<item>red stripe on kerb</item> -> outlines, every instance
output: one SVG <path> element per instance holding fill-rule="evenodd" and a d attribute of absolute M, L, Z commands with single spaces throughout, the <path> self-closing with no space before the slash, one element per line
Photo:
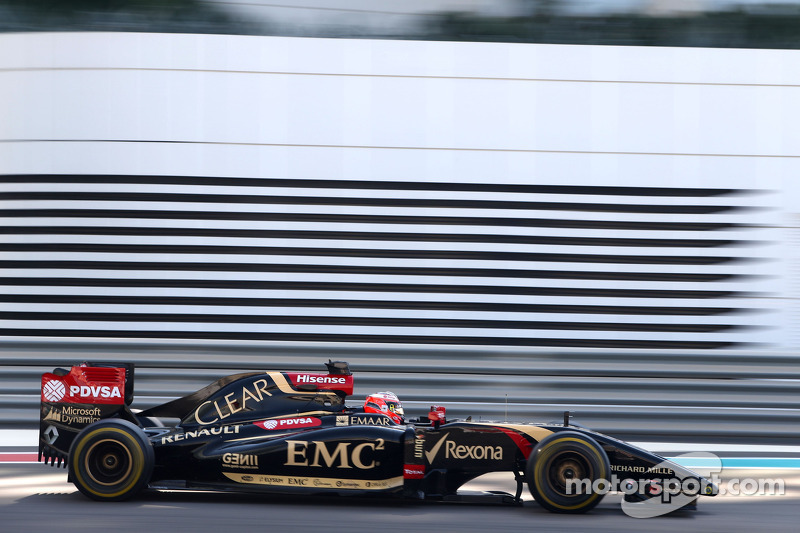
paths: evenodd
<path fill-rule="evenodd" d="M 0 462 L 36 462 L 38 458 L 38 453 L 18 453 L 0 452 Z"/>
<path fill-rule="evenodd" d="M 509 436 L 514 442 L 522 452 L 526 460 L 528 459 L 531 453 L 533 448 L 533 444 L 528 441 L 523 435 L 514 431 L 510 429 L 501 427 L 496 427 Z"/>

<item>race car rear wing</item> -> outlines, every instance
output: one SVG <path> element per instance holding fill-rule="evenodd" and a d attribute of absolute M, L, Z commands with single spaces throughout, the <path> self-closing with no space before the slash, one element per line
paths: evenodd
<path fill-rule="evenodd" d="M 129 363 L 85 362 L 69 369 L 57 368 L 52 372 L 43 374 L 41 380 L 39 451 L 39 460 L 58 466 L 65 466 L 71 444 L 77 434 L 89 424 L 105 418 L 120 417 L 136 423 L 136 419 L 128 407 L 133 400 L 134 380 L 134 365 Z"/>

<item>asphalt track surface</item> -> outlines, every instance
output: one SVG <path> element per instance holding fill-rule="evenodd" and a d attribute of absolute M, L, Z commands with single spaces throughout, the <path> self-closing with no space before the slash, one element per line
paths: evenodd
<path fill-rule="evenodd" d="M 697 511 L 680 511 L 667 516 L 647 519 L 632 519 L 621 512 L 619 495 L 608 495 L 596 509 L 585 515 L 557 515 L 544 511 L 526 494 L 523 506 L 485 505 L 423 502 L 419 503 L 373 498 L 369 499 L 269 496 L 227 493 L 147 491 L 129 502 L 99 503 L 87 499 L 66 481 L 66 471 L 35 463 L 19 464 L 0 464 L 0 531 L 12 533 L 85 533 L 106 531 L 125 532 L 198 532 L 279 531 L 283 532 L 322 531 L 372 532 L 417 531 L 453 532 L 556 531 L 628 532 L 691 531 L 716 532 L 797 531 L 800 520 L 800 472 L 793 470 L 757 472 L 770 478 L 782 477 L 786 482 L 786 494 L 782 496 L 724 496 L 702 499 Z M 474 482 L 472 490 L 513 490 L 513 481 L 494 475 Z M 732 475 L 755 477 L 753 472 L 737 472 Z"/>

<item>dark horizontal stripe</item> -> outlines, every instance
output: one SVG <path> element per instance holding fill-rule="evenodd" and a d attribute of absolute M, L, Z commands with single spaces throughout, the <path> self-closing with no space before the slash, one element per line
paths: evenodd
<path fill-rule="evenodd" d="M 182 339 L 227 340 L 309 342 L 342 343 L 374 343 L 503 346 L 559 347 L 604 348 L 617 349 L 712 350 L 747 346 L 747 344 L 728 341 L 625 340 L 617 339 L 561 339 L 482 337 L 459 336 L 383 335 L 283 333 L 223 332 L 193 331 L 110 331 L 79 329 L 48 329 L 0 328 L 0 336 L 19 336 L 75 338 Z"/>
<path fill-rule="evenodd" d="M 138 271 L 247 272 L 264 272 L 340 274 L 465 277 L 536 279 L 567 279 L 668 282 L 700 282 L 733 281 L 763 277 L 758 275 L 725 274 L 719 273 L 630 272 L 579 271 L 471 268 L 407 267 L 286 264 L 213 263 L 139 262 L 85 261 L 0 261 L 0 269 L 64 269 L 129 271 L 134 278 Z M 0 284 L 29 285 L 35 282 L 35 278 L 0 278 Z"/>
<path fill-rule="evenodd" d="M 705 248 L 753 244 L 759 242 L 746 240 L 627 238 L 611 238 L 480 234 L 436 233 L 413 233 L 345 231 L 225 229 L 212 228 L 130 227 L 68 226 L 0 226 L 0 234 L 39 235 L 96 235 L 119 236 L 168 236 L 270 239 L 298 239 L 374 241 L 454 242 L 496 243 L 543 245 L 596 246 L 635 247 L 670 247 Z"/>
<path fill-rule="evenodd" d="M 53 285 L 95 287 L 160 287 L 240 289 L 249 290 L 304 291 L 375 292 L 432 293 L 521 295 L 534 296 L 564 296 L 618 298 L 663 298 L 686 299 L 713 299 L 750 296 L 748 293 L 732 291 L 686 290 L 606 289 L 561 287 L 535 287 L 513 286 L 421 284 L 389 283 L 303 282 L 234 280 L 228 279 L 216 280 L 148 279 L 46 278 L 32 283 L 41 286 Z M 9 285 L 7 278 L 0 278 L 0 284 Z"/>
<path fill-rule="evenodd" d="M 258 315 L 153 313 L 103 313 L 81 312 L 11 312 L 0 312 L 0 320 L 33 321 L 121 322 L 195 323 L 210 324 L 258 324 L 383 327 L 436 328 L 539 330 L 606 331 L 631 332 L 676 332 L 707 333 L 753 329 L 759 327 L 725 324 L 628 323 L 609 322 L 605 323 L 566 321 L 541 321 L 462 319 L 407 318 L 397 317 L 373 317 Z"/>
<path fill-rule="evenodd" d="M 567 305 L 470 302 L 366 300 L 338 299 L 266 298 L 202 297 L 190 297 L 170 296 L 158 297 L 142 296 L 64 295 L 0 294 L 0 302 L 9 303 L 85 304 L 106 305 L 158 305 L 256 307 L 332 308 L 339 309 L 380 309 L 435 310 L 519 313 L 556 313 L 591 314 L 697 316 L 708 315 L 718 315 L 760 311 L 757 309 L 740 309 L 728 307 L 676 307 L 632 306 Z"/>
<path fill-rule="evenodd" d="M 83 218 L 203 220 L 216 220 L 316 222 L 321 223 L 329 222 L 363 224 L 465 225 L 478 226 L 564 228 L 589 229 L 612 229 L 646 231 L 710 231 L 752 227 L 748 224 L 704 222 L 656 222 L 600 220 L 574 220 L 539 218 L 468 217 L 339 214 L 335 213 L 276 213 L 199 211 L 102 209 L 2 209 L 0 213 L 0 217 Z"/>
<path fill-rule="evenodd" d="M 579 254 L 475 251 L 403 250 L 288 247 L 189 245 L 150 245 L 71 243 L 1 243 L 0 251 L 12 252 L 110 253 L 133 254 L 188 254 L 211 255 L 219 254 L 248 255 L 275 255 L 394 258 L 501 261 L 571 262 L 590 263 L 659 264 L 684 265 L 715 264 L 758 261 L 756 258 L 689 255 L 690 256 Z"/>
<path fill-rule="evenodd" d="M 274 187 L 340 189 L 447 191 L 528 193 L 537 194 L 564 194 L 675 197 L 703 197 L 720 196 L 745 193 L 756 193 L 761 191 L 723 188 L 634 187 L 584 185 L 537 185 L 496 183 L 494 177 L 487 177 L 484 183 L 461 183 L 405 181 L 326 180 L 322 179 L 254 178 L 219 177 L 112 175 L 0 175 L 0 183 L 97 183 L 187 185 L 197 186 Z"/>
<path fill-rule="evenodd" d="M 0 193 L 0 201 L 41 201 L 45 200 L 86 202 L 91 201 L 195 203 L 282 205 L 349 206 L 378 207 L 408 207 L 454 209 L 543 210 L 573 211 L 580 212 L 713 214 L 760 209 L 755 207 L 743 206 L 692 205 L 674 204 L 661 205 L 575 202 L 546 202 L 524 201 L 479 200 L 411 198 L 374 198 L 259 195 L 197 194 L 171 193 L 109 192 L 69 192 L 23 191 Z"/>

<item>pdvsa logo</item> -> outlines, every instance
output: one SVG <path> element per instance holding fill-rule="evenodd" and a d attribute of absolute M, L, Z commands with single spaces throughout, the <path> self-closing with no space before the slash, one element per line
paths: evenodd
<path fill-rule="evenodd" d="M 311 417 L 298 417 L 294 418 L 277 419 L 255 422 L 255 425 L 267 431 L 292 429 L 299 428 L 316 427 L 321 425 L 321 421 L 319 418 Z"/>
<path fill-rule="evenodd" d="M 63 400 L 67 401 L 87 403 L 101 399 L 110 400 L 117 398 L 122 399 L 122 394 L 119 386 L 95 385 L 69 385 L 68 388 L 62 380 L 53 379 L 46 382 L 42 387 L 42 397 L 49 402 L 59 402 Z"/>
<path fill-rule="evenodd" d="M 71 397 L 88 398 L 121 398 L 121 393 L 119 387 L 101 386 L 81 386 L 73 385 L 69 387 L 69 393 Z"/>
<path fill-rule="evenodd" d="M 64 383 L 58 380 L 50 380 L 42 387 L 42 394 L 45 400 L 51 402 L 57 402 L 64 398 L 66 391 Z"/>

